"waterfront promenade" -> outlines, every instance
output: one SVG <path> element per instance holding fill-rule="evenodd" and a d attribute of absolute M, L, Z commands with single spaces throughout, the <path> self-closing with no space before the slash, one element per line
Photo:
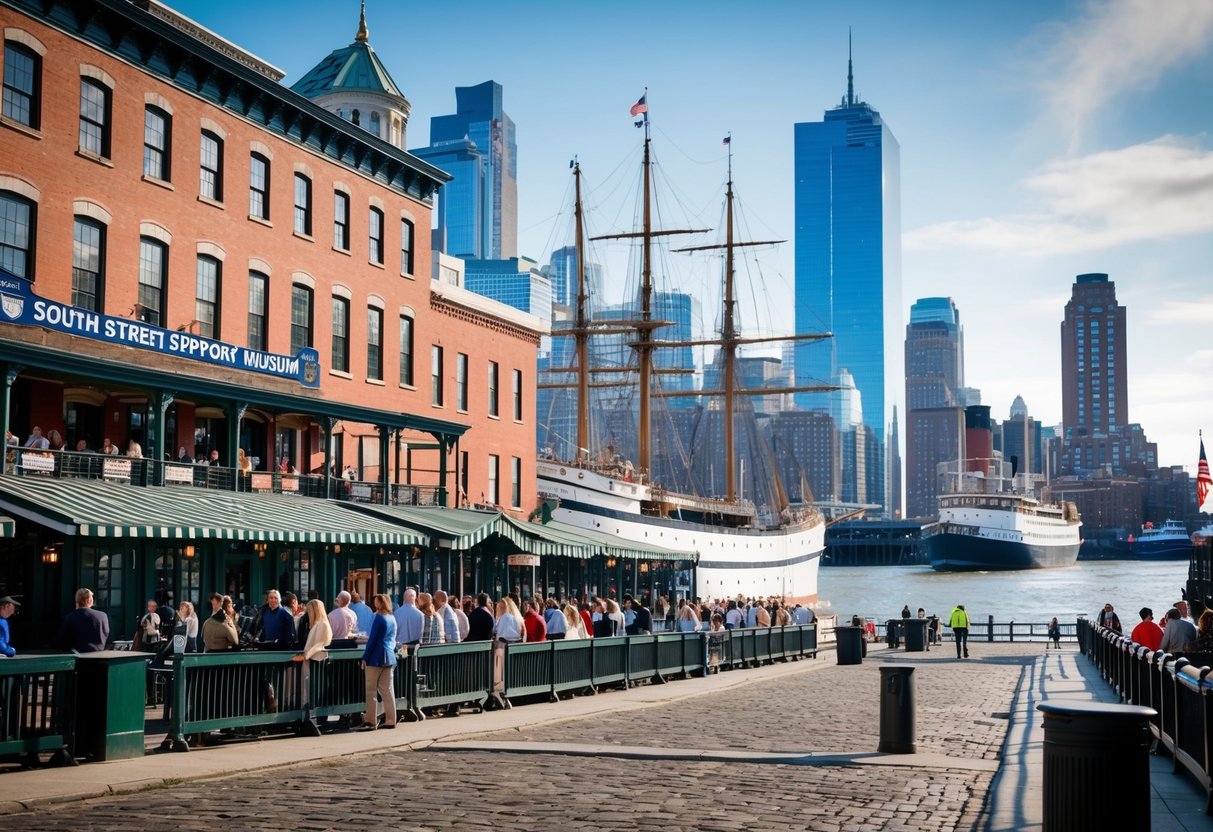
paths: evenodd
<path fill-rule="evenodd" d="M 862 666 L 837 666 L 830 651 L 808 660 L 495 712 L 402 725 L 395 731 L 262 741 L 126 761 L 0 775 L 0 809 L 6 829 L 242 828 L 349 829 L 384 824 L 403 829 L 581 829 L 725 830 L 781 828 L 819 830 L 1029 830 L 1041 827 L 1041 728 L 1036 703 L 1057 696 L 1111 700 L 1107 686 L 1074 647 L 1047 652 L 1041 644 L 976 644 L 969 661 L 956 662 L 950 643 L 918 655 L 875 646 Z M 886 661 L 916 665 L 918 754 L 878 755 L 878 666 Z M 1154 830 L 1213 830 L 1196 785 L 1170 772 L 1170 761 L 1158 757 L 1152 768 Z"/>

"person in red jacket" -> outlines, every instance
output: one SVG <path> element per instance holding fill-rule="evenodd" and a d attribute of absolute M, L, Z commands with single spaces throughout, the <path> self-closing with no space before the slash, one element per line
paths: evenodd
<path fill-rule="evenodd" d="M 1153 651 L 1158 651 L 1163 637 L 1163 630 L 1154 622 L 1152 610 L 1148 608 L 1143 608 L 1138 612 L 1142 620 L 1133 630 L 1131 634 L 1131 640 Z"/>
<path fill-rule="evenodd" d="M 546 626 L 543 617 L 538 612 L 538 605 L 533 599 L 526 602 L 526 610 L 523 621 L 526 633 L 525 638 L 526 643 L 546 641 Z"/>

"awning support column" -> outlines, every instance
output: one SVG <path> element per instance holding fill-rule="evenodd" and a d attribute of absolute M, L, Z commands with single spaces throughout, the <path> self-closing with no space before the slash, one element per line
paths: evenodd
<path fill-rule="evenodd" d="M 5 454 L 7 458 L 7 437 L 11 428 L 10 416 L 11 404 L 11 388 L 20 374 L 24 369 L 24 365 L 10 364 L 4 365 L 4 384 L 2 394 L 0 394 L 0 410 L 2 410 L 3 434 L 5 438 Z M 20 443 L 20 437 L 18 437 L 18 446 Z M 4 468 L 7 470 L 7 460 Z"/>
<path fill-rule="evenodd" d="M 175 399 L 175 393 L 154 388 L 151 392 L 149 404 L 149 417 L 152 422 L 151 429 L 151 445 L 146 456 L 156 462 L 149 467 L 152 474 L 152 485 L 164 485 L 164 468 L 163 461 L 167 458 L 174 458 L 170 452 L 166 457 L 165 441 L 166 443 L 165 426 L 167 410 Z"/>
<path fill-rule="evenodd" d="M 390 491 L 391 485 L 388 473 L 388 453 L 391 436 L 391 427 L 381 425 L 377 427 L 379 435 L 379 453 L 380 481 L 382 485 L 382 504 L 390 505 L 392 501 Z"/>
<path fill-rule="evenodd" d="M 323 465 L 324 477 L 324 484 L 323 495 L 325 499 L 330 499 L 332 495 L 332 482 L 334 473 L 332 469 L 332 447 L 333 431 L 337 420 L 330 416 L 324 416 L 319 419 L 322 432 L 324 445 L 324 461 Z"/>
<path fill-rule="evenodd" d="M 243 402 L 230 402 L 226 408 L 228 437 L 228 457 L 225 465 L 234 469 L 238 467 L 237 463 L 239 443 L 243 419 L 248 408 L 248 404 Z M 239 471 L 237 475 L 232 477 L 231 490 L 238 490 L 240 481 Z"/>

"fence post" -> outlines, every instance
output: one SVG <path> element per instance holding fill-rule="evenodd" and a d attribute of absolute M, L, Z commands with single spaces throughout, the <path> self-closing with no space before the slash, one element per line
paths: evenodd
<path fill-rule="evenodd" d="M 171 711 L 171 747 L 173 751 L 184 752 L 189 751 L 189 746 L 185 739 L 184 730 L 184 725 L 186 721 L 187 702 L 186 695 L 186 682 L 188 661 L 186 655 L 177 656 L 177 664 L 173 675 L 174 697 L 174 706 Z"/>
<path fill-rule="evenodd" d="M 1015 623 L 1013 620 L 1009 622 L 1009 641 L 1014 643 L 1014 627 Z"/>
<path fill-rule="evenodd" d="M 994 633 L 993 629 L 994 625 L 994 619 L 993 615 L 988 615 L 988 634 L 987 639 L 990 644 L 994 641 Z"/>

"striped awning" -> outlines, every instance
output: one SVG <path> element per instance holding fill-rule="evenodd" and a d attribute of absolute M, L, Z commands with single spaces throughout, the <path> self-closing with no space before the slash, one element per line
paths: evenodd
<path fill-rule="evenodd" d="M 0 516 L 0 538 L 12 538 L 15 533 L 15 521 L 12 517 Z"/>
<path fill-rule="evenodd" d="M 249 493 L 181 486 L 141 487 L 102 481 L 4 475 L 0 477 L 0 510 L 52 527 L 66 535 L 99 538 L 213 539 L 299 543 L 409 546 L 427 543 L 425 537 L 406 527 L 343 509 L 337 501 L 288 495 Z"/>
<path fill-rule="evenodd" d="M 601 531 L 585 529 L 555 520 L 543 525 L 528 523 L 519 525 L 540 530 L 542 534 L 566 536 L 578 539 L 586 546 L 594 550 L 595 554 L 601 554 L 614 557 L 642 560 L 677 561 L 684 560 L 697 562 L 699 558 L 698 552 L 687 550 L 679 550 L 636 541 L 631 541 Z"/>
<path fill-rule="evenodd" d="M 433 538 L 444 539 L 453 549 L 466 551 L 490 539 L 505 539 L 519 551 L 543 556 L 586 558 L 605 556 L 636 559 L 673 561 L 682 560 L 698 561 L 697 553 L 624 540 L 615 536 L 555 521 L 545 524 L 520 521 L 498 511 L 349 503 L 344 506 L 387 521 L 395 522 Z"/>
<path fill-rule="evenodd" d="M 499 531 L 502 516 L 500 512 L 430 506 L 426 507 L 372 504 L 368 503 L 343 503 L 344 508 L 357 509 L 357 513 L 402 526 L 431 539 L 438 538 L 449 542 L 450 549 L 467 550 L 480 543 Z"/>

